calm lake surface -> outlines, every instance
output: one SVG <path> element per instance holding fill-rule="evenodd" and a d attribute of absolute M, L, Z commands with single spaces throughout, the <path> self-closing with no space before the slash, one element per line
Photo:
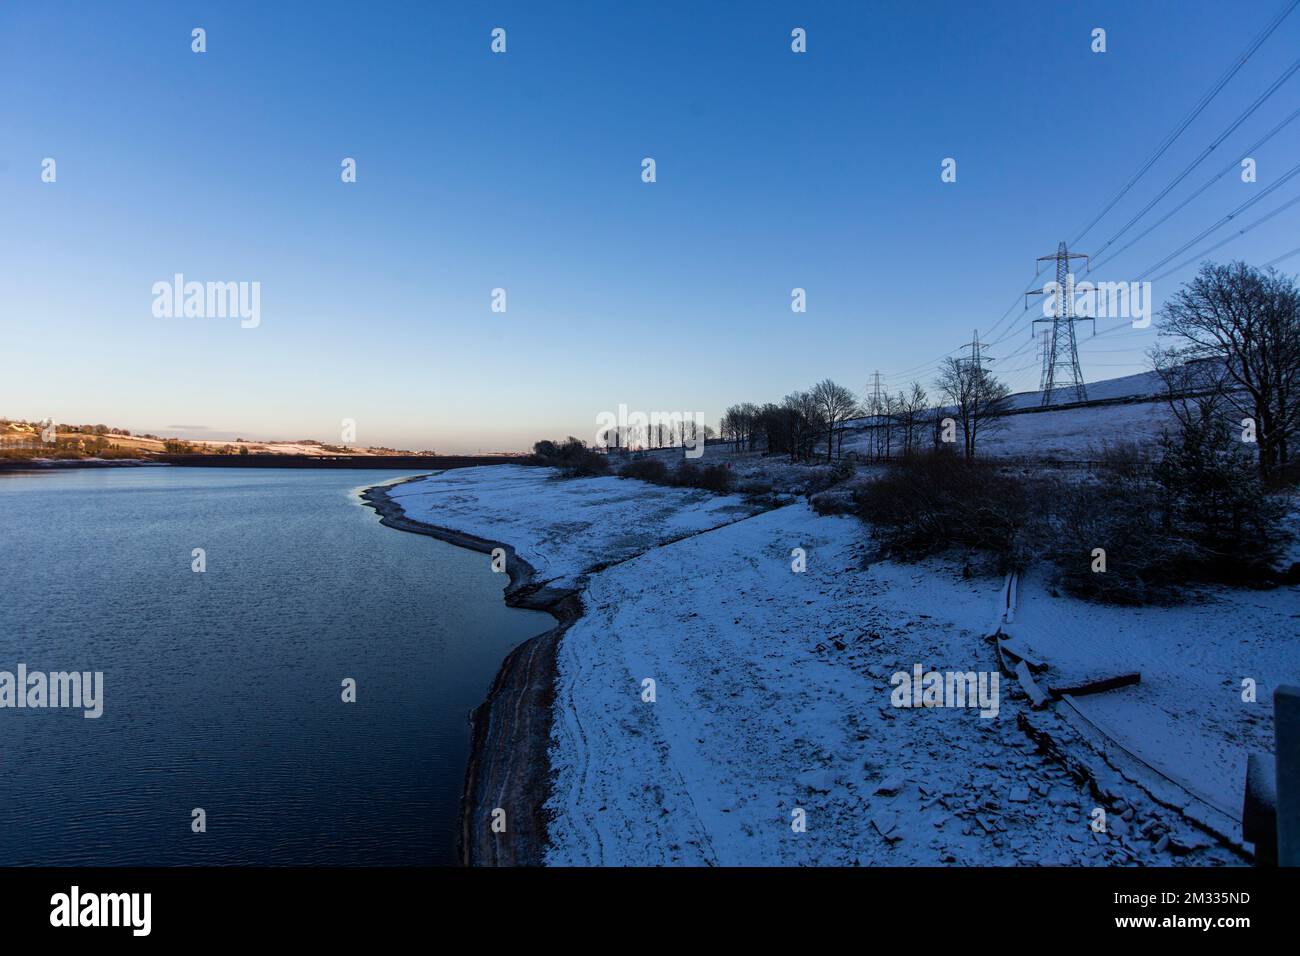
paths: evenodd
<path fill-rule="evenodd" d="M 357 496 L 363 488 L 401 476 L 376 471 L 155 467 L 87 469 L 0 476 L 0 671 L 103 671 L 104 715 L 86 720 L 77 709 L 0 709 L 0 865 L 452 864 L 458 803 L 468 748 L 468 712 L 480 702 L 508 649 L 554 624 L 549 615 L 504 606 L 505 575 L 490 573 L 489 558 L 433 539 L 383 527 Z M 206 809 L 207 833 L 191 832 L 192 809 Z M 343 678 L 356 679 L 357 703 L 341 702 Z M 195 547 L 206 550 L 206 572 L 190 569 Z"/>

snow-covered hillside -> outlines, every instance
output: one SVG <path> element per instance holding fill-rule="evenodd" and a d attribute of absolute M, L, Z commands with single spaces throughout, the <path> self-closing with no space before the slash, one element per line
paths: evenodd
<path fill-rule="evenodd" d="M 1006 415 L 987 423 L 979 435 L 978 452 L 981 457 L 1005 457 L 1078 461 L 1095 460 L 1102 446 L 1119 442 L 1134 442 L 1153 449 L 1162 428 L 1172 427 L 1174 421 L 1167 404 L 1162 401 L 1148 401 L 1131 404 L 1091 405 Z M 869 432 L 852 433 L 845 441 L 843 449 L 868 455 L 871 439 Z"/>
<path fill-rule="evenodd" d="M 1085 406 L 1040 412 L 1029 412 L 1005 416 L 997 421 L 997 426 L 981 436 L 978 449 L 981 456 L 1020 457 L 1039 459 L 1092 460 L 1104 445 L 1120 442 L 1132 442 L 1153 449 L 1162 428 L 1173 428 L 1174 420 L 1167 404 L 1161 400 L 1131 404 Z"/>
<path fill-rule="evenodd" d="M 1162 429 L 1173 427 L 1175 421 L 1163 397 L 1165 387 L 1156 372 L 1146 372 L 1087 384 L 1088 404 L 1074 403 L 1071 391 L 1058 394 L 1057 403 L 1071 403 L 1061 407 L 1053 406 L 1040 411 L 1042 393 L 1038 390 L 1010 395 L 1009 407 L 1012 412 L 989 423 L 977 441 L 980 456 L 1082 461 L 1095 459 L 1103 446 L 1130 441 L 1153 449 Z M 843 446 L 865 454 L 872 440 L 865 429 L 852 431 Z"/>
<path fill-rule="evenodd" d="M 1129 398 L 1154 398 L 1163 394 L 1165 389 L 1161 378 L 1153 370 L 1131 375 L 1088 383 L 1086 387 L 1087 401 L 1102 401 Z M 1042 402 L 1042 391 L 1035 390 L 1013 394 L 1010 398 L 1010 409 L 1038 408 Z M 1073 390 L 1059 390 L 1054 399 L 1057 404 L 1076 401 Z"/>

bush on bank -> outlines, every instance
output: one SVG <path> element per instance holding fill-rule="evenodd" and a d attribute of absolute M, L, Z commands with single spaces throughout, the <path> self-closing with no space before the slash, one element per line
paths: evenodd
<path fill-rule="evenodd" d="M 606 475 L 610 470 L 609 460 L 605 455 L 591 449 L 581 439 L 571 436 L 566 441 L 557 443 L 549 440 L 542 440 L 533 445 L 533 455 L 526 461 L 530 464 L 559 468 L 567 477 L 592 477 Z"/>
<path fill-rule="evenodd" d="M 957 547 L 993 554 L 1001 571 L 1024 568 L 1037 558 L 1050 562 L 1057 584 L 1074 596 L 1114 604 L 1172 603 L 1184 599 L 1189 582 L 1271 586 L 1282 579 L 1273 566 L 1281 553 L 1284 501 L 1264 488 L 1252 463 L 1228 433 L 1208 428 L 1163 436 L 1153 458 L 1131 445 L 1103 449 L 1097 469 L 1088 475 L 1061 477 L 942 452 L 927 452 L 890 465 L 884 476 L 859 488 L 854 496 L 858 516 L 869 523 L 885 554 L 912 561 Z"/>
<path fill-rule="evenodd" d="M 707 465 L 702 467 L 689 460 L 684 460 L 671 470 L 660 457 L 643 457 L 630 459 L 619 470 L 620 477 L 636 479 L 663 486 L 697 488 L 719 494 L 729 494 L 733 487 L 733 475 L 725 465 L 717 464 Z"/>
<path fill-rule="evenodd" d="M 870 524 L 886 552 L 906 560 L 917 560 L 957 546 L 993 552 L 1003 569 L 1015 566 L 1023 559 L 1023 537 L 1038 489 L 1032 481 L 1010 475 L 990 461 L 964 458 L 946 450 L 912 455 L 888 466 L 884 475 L 858 489 L 854 495 L 858 515 Z"/>

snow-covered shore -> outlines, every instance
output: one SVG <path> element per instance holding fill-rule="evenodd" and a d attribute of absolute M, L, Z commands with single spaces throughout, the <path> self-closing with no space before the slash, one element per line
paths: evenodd
<path fill-rule="evenodd" d="M 982 719 L 974 709 L 899 709 L 891 706 L 891 675 L 920 663 L 926 671 L 994 671 L 997 663 L 977 624 L 990 616 L 987 582 L 972 583 L 938 565 L 863 567 L 864 537 L 852 518 L 820 518 L 800 503 L 645 554 L 591 580 L 586 613 L 562 642 L 552 763 L 556 772 L 549 864 L 885 865 L 959 863 L 1082 862 L 1093 845 L 1080 821 L 1092 799 L 1024 744 L 1008 701 L 995 719 Z M 1012 792 L 1032 773 L 1068 810 L 1048 813 Z M 792 572 L 790 551 L 799 546 L 807 555 L 807 571 Z M 642 680 L 656 681 L 656 702 L 642 701 Z M 796 810 L 804 811 L 806 832 L 791 829 Z"/>
<path fill-rule="evenodd" d="M 538 580 L 557 586 L 573 586 L 585 572 L 632 556 L 657 545 L 745 517 L 756 512 L 738 496 L 715 496 L 703 491 L 653 486 L 612 477 L 563 481 L 552 469 L 506 465 L 453 470 L 394 487 L 389 493 L 411 519 L 509 543 L 535 568 Z"/>
<path fill-rule="evenodd" d="M 538 586 L 579 590 L 584 610 L 558 641 L 549 740 L 545 862 L 552 864 L 665 864 L 976 865 L 1184 863 L 1214 865 L 1241 861 L 1240 855 L 1197 832 L 1178 812 L 1149 801 L 1135 788 L 1107 792 L 1071 775 L 1022 731 L 1019 719 L 1029 706 L 1005 678 L 996 718 L 967 707 L 902 708 L 891 705 L 892 675 L 912 671 L 997 672 L 996 650 L 984 637 L 1002 581 L 938 561 L 915 565 L 867 562 L 871 549 L 865 528 L 853 518 L 817 516 L 802 502 L 762 513 L 741 499 L 612 478 L 562 480 L 547 469 L 497 466 L 444 473 L 390 488 L 391 499 L 413 520 L 509 544 L 533 567 Z M 1016 622 L 1038 653 L 1064 656 L 1085 641 L 1092 606 L 1051 604 L 1030 594 Z M 1228 679 L 1205 674 L 1181 684 L 1175 663 L 1153 675 L 1154 704 L 1130 687 L 1138 706 L 1160 707 Z M 1227 670 L 1289 667 L 1273 629 L 1289 617 L 1284 594 L 1257 638 L 1269 653 L 1226 661 Z M 1217 627 L 1232 636 L 1232 608 L 1208 603 L 1172 642 L 1180 647 Z M 1043 620 L 1074 616 L 1073 644 L 1051 645 L 1037 637 Z M 1221 760 L 1221 747 L 1171 751 L 1195 777 L 1198 759 Z M 1126 619 L 1129 633 L 1161 633 L 1164 611 Z M 1196 725 L 1206 734 L 1240 733 L 1240 727 L 1209 718 Z M 1271 739 L 1262 727 L 1237 743 L 1266 750 Z M 1089 825 L 1098 806 L 1109 813 L 1109 832 L 1095 834 Z M 1129 644 L 1158 655 L 1166 646 L 1134 639 Z M 795 548 L 803 549 L 807 570 L 792 569 Z M 1114 647 L 1118 624 L 1098 619 Z M 1225 771 L 1215 789 L 1231 790 L 1234 771 Z M 1207 667 L 1216 652 L 1208 646 L 1196 657 Z M 479 807 L 471 823 L 485 826 L 487 808 Z"/>

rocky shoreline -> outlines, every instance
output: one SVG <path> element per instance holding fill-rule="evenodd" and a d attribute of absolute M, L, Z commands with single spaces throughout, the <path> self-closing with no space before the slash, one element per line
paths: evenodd
<path fill-rule="evenodd" d="M 540 866 L 544 863 L 547 835 L 546 803 L 552 787 L 548 755 L 556 676 L 556 650 L 563 633 L 582 614 L 582 604 L 577 590 L 547 588 L 535 582 L 536 571 L 507 544 L 412 520 L 388 494 L 389 485 L 372 487 L 363 492 L 361 498 L 379 514 L 382 524 L 400 530 L 423 534 L 472 550 L 488 554 L 495 548 L 505 549 L 509 582 L 504 597 L 508 606 L 546 611 L 556 618 L 557 626 L 520 644 L 504 659 L 484 702 L 471 713 L 471 746 L 461 798 L 458 851 L 463 866 Z M 505 809 L 506 832 L 492 833 L 492 813 L 495 808 Z"/>

